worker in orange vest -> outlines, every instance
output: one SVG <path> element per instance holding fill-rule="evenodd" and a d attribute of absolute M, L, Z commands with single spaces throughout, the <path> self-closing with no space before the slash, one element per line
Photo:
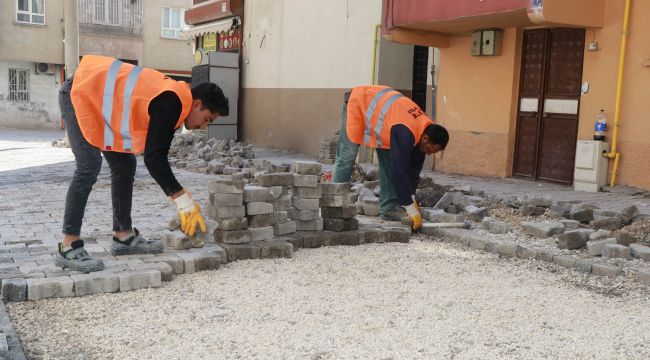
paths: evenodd
<path fill-rule="evenodd" d="M 133 185 L 137 162 L 134 154 L 143 154 L 145 165 L 151 175 L 176 205 L 181 221 L 181 229 L 191 237 L 197 230 L 206 231 L 206 226 L 199 205 L 175 178 L 168 161 L 168 152 L 176 130 L 183 125 L 188 129 L 201 129 L 220 116 L 227 116 L 229 112 L 228 100 L 217 85 L 209 83 L 200 84 L 191 89 L 187 83 L 173 80 L 154 70 L 135 66 L 109 57 L 85 55 L 72 79 L 66 81 L 60 90 L 59 102 L 70 144 L 76 163 L 76 169 L 67 193 L 63 226 L 64 240 L 59 244 L 55 262 L 57 266 L 83 272 L 103 270 L 103 262 L 85 251 L 83 241 L 79 237 L 87 200 L 101 168 L 102 153 L 111 170 L 111 192 L 113 212 L 113 238 L 111 249 L 113 255 L 158 253 L 164 251 L 161 240 L 145 240 L 131 222 Z"/>
<path fill-rule="evenodd" d="M 376 148 L 380 170 L 380 215 L 383 220 L 400 221 L 402 217 L 409 216 L 414 230 L 422 226 L 422 218 L 414 195 L 426 155 L 437 153 L 445 149 L 449 140 L 448 131 L 440 125 L 435 124 L 417 104 L 397 91 L 385 86 L 373 86 L 357 86 L 346 95 L 334 169 L 333 182 L 350 182 L 352 167 L 355 162 L 360 144 Z"/>

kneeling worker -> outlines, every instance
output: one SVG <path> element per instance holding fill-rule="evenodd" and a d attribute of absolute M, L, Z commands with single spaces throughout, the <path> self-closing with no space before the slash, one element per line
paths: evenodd
<path fill-rule="evenodd" d="M 380 170 L 380 215 L 383 220 L 399 221 L 407 214 L 411 219 L 414 230 L 422 226 L 422 219 L 414 196 L 426 155 L 436 153 L 445 149 L 449 139 L 448 131 L 443 127 L 434 123 L 417 104 L 397 91 L 385 86 L 360 86 L 352 89 L 343 106 L 342 120 L 333 177 L 333 182 L 350 182 L 352 167 L 355 162 L 360 145 L 364 144 L 376 149 Z"/>
<path fill-rule="evenodd" d="M 64 240 L 59 246 L 55 261 L 57 266 L 83 272 L 103 270 L 103 262 L 86 251 L 80 233 L 88 197 L 100 171 L 103 157 L 108 162 L 111 173 L 111 195 L 113 214 L 113 232 L 111 251 L 113 255 L 157 253 L 163 251 L 163 244 L 158 240 L 143 239 L 131 222 L 134 177 L 137 163 L 135 154 L 144 153 L 144 162 L 149 172 L 165 193 L 176 204 L 181 222 L 181 229 L 191 237 L 198 229 L 205 231 L 206 227 L 198 204 L 176 179 L 168 162 L 168 154 L 175 131 L 183 125 L 189 129 L 201 129 L 220 116 L 227 116 L 229 112 L 228 100 L 217 85 L 209 83 L 200 84 L 191 89 L 185 82 L 175 81 L 152 69 L 142 68 L 108 57 L 85 55 L 73 77 L 65 82 L 60 90 L 59 101 L 72 151 L 75 157 L 76 169 L 67 193 L 63 223 Z"/>

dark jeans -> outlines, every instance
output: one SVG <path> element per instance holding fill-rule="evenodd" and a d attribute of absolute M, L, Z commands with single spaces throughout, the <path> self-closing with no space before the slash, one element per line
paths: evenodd
<path fill-rule="evenodd" d="M 70 97 L 70 92 L 72 85 L 72 78 L 64 83 L 59 92 L 59 104 L 67 133 L 69 142 L 76 161 L 76 168 L 67 193 L 63 226 L 63 233 L 69 235 L 80 235 L 82 223 L 88 198 L 94 184 L 101 169 L 102 160 L 101 153 L 108 162 L 111 172 L 111 192 L 113 212 L 113 231 L 124 231 L 132 229 L 131 214 L 133 185 L 137 162 L 134 154 L 101 151 L 87 142 L 81 132 Z"/>

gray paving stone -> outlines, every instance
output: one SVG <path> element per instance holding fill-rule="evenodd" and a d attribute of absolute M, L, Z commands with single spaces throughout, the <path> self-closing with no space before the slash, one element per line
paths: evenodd
<path fill-rule="evenodd" d="M 26 280 L 27 284 L 27 300 L 36 300 L 59 297 L 74 297 L 74 281 L 68 276 L 64 277 L 44 278 L 31 278 Z"/>
<path fill-rule="evenodd" d="M 590 241 L 591 240 L 600 240 L 605 239 L 612 238 L 612 232 L 608 230 L 601 229 L 596 231 L 589 236 Z"/>
<path fill-rule="evenodd" d="M 262 202 L 266 202 L 271 199 L 271 189 L 267 187 L 248 185 L 244 186 L 243 201 L 247 203 Z"/>
<path fill-rule="evenodd" d="M 249 228 L 249 232 L 251 237 L 251 241 L 270 241 L 274 236 L 274 229 L 271 225 L 266 227 L 254 228 Z"/>
<path fill-rule="evenodd" d="M 319 202 L 320 207 L 340 207 L 347 206 L 348 204 L 348 197 L 344 195 L 323 195 L 320 200 L 320 204 Z"/>
<path fill-rule="evenodd" d="M 611 278 L 619 276 L 622 272 L 621 269 L 615 266 L 608 265 L 595 263 L 592 266 L 592 274 L 597 275 L 611 277 Z"/>
<path fill-rule="evenodd" d="M 467 218 L 474 221 L 479 222 L 483 220 L 486 217 L 488 213 L 488 209 L 485 207 L 478 207 L 474 205 L 470 205 L 464 208 L 467 213 Z"/>
<path fill-rule="evenodd" d="M 521 215 L 524 216 L 539 216 L 544 214 L 546 210 L 545 208 L 531 205 L 523 205 L 521 208 Z"/>
<path fill-rule="evenodd" d="M 389 228 L 385 232 L 385 242 L 391 242 L 408 243 L 410 239 L 410 232 L 408 229 L 398 228 L 395 229 Z"/>
<path fill-rule="evenodd" d="M 588 259 L 577 259 L 575 263 L 575 269 L 578 271 L 586 273 L 592 273 L 593 261 Z"/>
<path fill-rule="evenodd" d="M 217 180 L 213 180 L 208 183 L 208 192 L 212 193 L 243 194 L 244 186 L 244 181 L 235 181 L 228 179 L 219 179 Z"/>
<path fill-rule="evenodd" d="M 365 243 L 385 243 L 386 235 L 384 230 L 380 229 L 364 229 L 363 231 L 364 235 L 364 239 Z"/>
<path fill-rule="evenodd" d="M 357 218 L 346 219 L 324 218 L 323 221 L 323 229 L 327 231 L 337 232 L 358 230 L 358 226 L 359 224 Z"/>
<path fill-rule="evenodd" d="M 281 196 L 285 196 L 288 195 L 288 188 L 285 186 L 271 186 L 273 187 L 268 187 L 269 191 L 270 199 L 277 199 L 281 197 Z"/>
<path fill-rule="evenodd" d="M 9 359 L 9 346 L 7 340 L 7 336 L 4 334 L 0 334 L 0 359 Z"/>
<path fill-rule="evenodd" d="M 146 288 L 156 288 L 162 285 L 161 271 L 150 269 L 142 269 L 144 270 L 126 271 L 117 273 L 119 280 L 119 288 L 120 292 L 128 291 Z"/>
<path fill-rule="evenodd" d="M 192 247 L 192 242 L 190 238 L 186 234 L 179 230 L 171 231 L 167 230 L 163 230 L 161 234 L 162 239 L 165 249 L 176 250 L 184 250 L 188 249 Z"/>
<path fill-rule="evenodd" d="M 341 207 L 321 207 L 321 217 L 325 218 L 350 219 L 355 217 L 357 213 L 356 207 L 353 205 L 349 205 Z"/>
<path fill-rule="evenodd" d="M 603 249 L 605 245 L 610 244 L 615 244 L 617 243 L 615 238 L 611 238 L 607 239 L 597 240 L 592 240 L 588 242 L 587 243 L 587 247 L 589 255 L 594 256 L 598 256 L 602 255 Z"/>
<path fill-rule="evenodd" d="M 570 209 L 565 206 L 554 205 L 550 207 L 549 207 L 547 211 L 546 212 L 546 216 L 555 219 L 561 219 L 566 217 L 569 215 Z"/>
<path fill-rule="evenodd" d="M 349 182 L 341 183 L 334 183 L 329 182 L 321 184 L 322 190 L 323 195 L 347 195 L 351 191 Z"/>
<path fill-rule="evenodd" d="M 227 193 L 209 193 L 209 204 L 219 207 L 224 206 L 230 207 L 233 206 L 242 206 L 244 199 L 244 195 L 240 193 L 231 194 Z"/>
<path fill-rule="evenodd" d="M 575 257 L 567 255 L 555 255 L 553 258 L 553 263 L 562 267 L 569 268 L 574 268 L 577 260 Z"/>
<path fill-rule="evenodd" d="M 19 243 L 17 244 L 0 246 L 0 253 L 20 253 L 27 252 L 29 251 L 27 247 L 24 243 Z"/>
<path fill-rule="evenodd" d="M 469 246 L 474 249 L 479 250 L 485 250 L 487 245 L 488 241 L 487 239 L 478 235 L 474 236 L 469 237 Z"/>
<path fill-rule="evenodd" d="M 485 244 L 485 248 L 484 250 L 489 253 L 498 254 L 498 250 L 503 241 L 494 239 L 488 239 Z"/>
<path fill-rule="evenodd" d="M 296 223 L 292 220 L 287 220 L 283 222 L 276 224 L 273 227 L 275 236 L 287 235 L 293 233 L 297 232 L 297 227 Z"/>
<path fill-rule="evenodd" d="M 293 185 L 297 187 L 310 187 L 314 188 L 318 186 L 318 184 L 319 176 L 315 175 L 306 175 L 294 174 L 294 178 Z"/>
<path fill-rule="evenodd" d="M 229 263 L 230 262 L 241 260 L 260 259 L 261 257 L 261 248 L 255 243 L 247 243 L 245 244 L 225 244 L 221 245 L 226 252 Z"/>
<path fill-rule="evenodd" d="M 359 245 L 359 239 L 358 232 L 354 231 L 348 231 L 344 232 L 331 232 L 331 245 L 334 246 L 344 245 L 345 246 L 350 246 Z"/>
<path fill-rule="evenodd" d="M 321 217 L 320 219 L 303 221 L 301 220 L 294 220 L 295 224 L 296 222 L 296 227 L 297 231 L 322 231 L 323 229 L 323 220 Z"/>
<path fill-rule="evenodd" d="M 247 229 L 248 225 L 248 219 L 245 217 L 237 217 L 239 218 L 234 218 L 214 219 L 217 221 L 217 225 L 216 230 L 233 231 L 239 230 L 243 230 Z"/>
<path fill-rule="evenodd" d="M 502 257 L 517 257 L 517 253 L 519 246 L 516 242 L 512 241 L 503 241 L 498 245 L 497 250 L 498 254 Z"/>
<path fill-rule="evenodd" d="M 593 209 L 580 206 L 581 205 L 574 205 L 569 213 L 569 217 L 571 220 L 575 220 L 580 222 L 583 223 L 587 223 L 593 219 Z"/>
<path fill-rule="evenodd" d="M 154 262 L 150 263 L 140 263 L 134 264 L 130 266 L 129 270 L 140 270 L 149 269 L 156 270 L 160 271 L 161 275 L 161 280 L 164 282 L 170 282 L 173 278 L 173 271 L 172 267 L 168 264 L 164 262 Z"/>
<path fill-rule="evenodd" d="M 18 302 L 26 300 L 27 292 L 27 283 L 25 279 L 21 278 L 16 278 L 12 279 L 3 279 L 2 282 L 1 291 L 2 299 L 8 302 Z"/>
<path fill-rule="evenodd" d="M 564 230 L 564 226 L 561 222 L 557 221 L 544 221 L 540 222 L 522 222 L 521 224 L 525 232 L 530 235 L 535 237 L 542 238 L 546 238 L 557 234 L 561 234 Z"/>
<path fill-rule="evenodd" d="M 579 249 L 586 246 L 587 241 L 590 234 L 594 232 L 593 230 L 585 229 L 580 229 L 576 230 L 571 230 L 559 235 L 558 240 L 559 238 L 558 247 L 561 249 L 568 249 L 570 250 Z"/>
<path fill-rule="evenodd" d="M 622 219 L 625 224 L 630 224 L 640 213 L 639 209 L 634 205 L 632 205 L 625 208 L 621 211 Z"/>
<path fill-rule="evenodd" d="M 287 258 L 291 258 L 293 254 L 293 247 L 291 243 L 283 240 L 276 240 L 272 241 L 266 241 L 257 243 L 260 249 L 260 255 L 261 259 Z"/>
<path fill-rule="evenodd" d="M 297 198 L 293 197 L 291 202 L 292 206 L 299 210 L 318 210 L 320 207 L 320 201 L 319 199 Z"/>
<path fill-rule="evenodd" d="M 454 199 L 454 194 L 450 192 L 446 192 L 441 198 L 434 206 L 434 209 L 439 209 L 446 210 L 452 203 Z"/>
<path fill-rule="evenodd" d="M 242 205 L 238 206 L 224 207 L 226 206 L 220 207 L 210 205 L 208 208 L 208 214 L 210 218 L 217 220 L 227 218 L 240 218 L 246 216 L 246 207 Z"/>
<path fill-rule="evenodd" d="M 576 230 L 578 230 L 580 227 L 580 222 L 575 220 L 565 219 L 561 219 L 560 221 L 565 227 L 565 231 Z"/>
<path fill-rule="evenodd" d="M 445 216 L 446 212 L 442 209 L 426 208 L 421 208 L 420 210 L 422 218 L 429 221 L 434 221 L 431 219 L 433 219 L 438 216 Z"/>
<path fill-rule="evenodd" d="M 79 274 L 70 276 L 70 277 L 74 283 L 75 296 L 82 296 L 103 293 L 114 293 L 120 291 L 119 278 L 116 273 L 103 271 L 86 274 Z"/>
<path fill-rule="evenodd" d="M 594 209 L 593 212 L 594 220 L 599 220 L 605 218 L 617 217 L 621 219 L 622 221 L 622 217 L 621 213 L 616 211 L 604 209 Z"/>
<path fill-rule="evenodd" d="M 249 230 L 237 230 L 233 231 L 219 230 L 215 230 L 214 236 L 216 243 L 233 244 L 239 244 L 248 242 L 253 241 Z"/>
<path fill-rule="evenodd" d="M 519 244 L 516 249 L 516 255 L 518 258 L 527 259 L 534 259 L 537 257 L 538 251 L 529 245 Z"/>
<path fill-rule="evenodd" d="M 616 244 L 605 244 L 602 250 L 602 254 L 603 258 L 616 258 L 631 259 L 632 257 L 630 248 L 622 245 Z"/>
<path fill-rule="evenodd" d="M 292 164 L 291 170 L 297 174 L 306 175 L 320 175 L 322 170 L 322 166 L 320 163 L 316 162 L 301 161 L 297 161 Z"/>
<path fill-rule="evenodd" d="M 628 246 L 633 243 L 637 242 L 637 239 L 631 234 L 627 232 L 623 231 L 619 231 L 614 233 L 614 237 L 616 238 L 618 244 L 626 246 Z"/>
<path fill-rule="evenodd" d="M 95 256 L 102 257 L 108 254 L 109 252 L 107 249 L 102 246 L 98 244 L 85 244 L 84 247 L 87 252 Z"/>
<path fill-rule="evenodd" d="M 271 203 L 261 202 L 252 202 L 246 204 L 246 214 L 250 216 L 253 215 L 271 214 L 272 213 L 274 209 L 272 204 Z"/>
<path fill-rule="evenodd" d="M 535 196 L 525 200 L 528 205 L 547 208 L 551 206 L 553 201 L 551 197 L 549 196 Z"/>
<path fill-rule="evenodd" d="M 605 217 L 594 221 L 592 226 L 597 230 L 601 229 L 610 230 L 616 230 L 622 227 L 622 222 L 620 217 Z"/>
<path fill-rule="evenodd" d="M 289 186 L 293 185 L 293 173 L 269 173 L 267 174 L 259 174 L 256 178 L 260 186 L 268 187 L 281 186 Z"/>
<path fill-rule="evenodd" d="M 639 244 L 630 244 L 631 255 L 635 258 L 638 258 L 643 260 L 647 262 L 650 262 L 650 247 Z"/>
<path fill-rule="evenodd" d="M 203 253 L 216 256 L 219 264 L 227 264 L 228 262 L 227 255 L 224 248 L 222 246 L 218 245 L 211 245 L 201 249 L 196 249 L 189 252 L 194 252 Z"/>
<path fill-rule="evenodd" d="M 636 281 L 642 284 L 649 285 L 650 285 L 650 269 L 647 269 L 643 270 L 639 270 L 636 275 Z"/>
<path fill-rule="evenodd" d="M 318 187 L 293 187 L 293 196 L 296 197 L 301 198 L 305 198 L 320 199 L 322 196 L 322 190 L 320 186 L 316 186 Z"/>
<path fill-rule="evenodd" d="M 299 237 L 295 237 L 287 236 L 288 237 L 284 237 L 276 238 L 276 240 L 283 240 L 291 244 L 292 244 L 293 250 L 294 251 L 296 251 L 304 247 L 304 243 L 303 238 Z"/>
<path fill-rule="evenodd" d="M 378 216 L 379 214 L 379 198 L 377 197 L 371 198 L 373 197 L 366 197 L 361 201 L 363 212 L 365 215 L 370 216 Z"/>
<path fill-rule="evenodd" d="M 276 221 L 275 215 L 271 214 L 262 214 L 258 215 L 248 216 L 248 224 L 250 228 L 255 228 L 271 226 L 275 225 Z"/>
<path fill-rule="evenodd" d="M 308 221 L 312 220 L 316 220 L 320 218 L 320 211 L 318 210 L 299 210 L 294 208 L 290 208 L 288 212 L 288 217 L 295 220 Z"/>
<path fill-rule="evenodd" d="M 171 268 L 173 274 L 180 274 L 184 273 L 184 263 L 183 259 L 178 256 L 174 254 L 168 253 L 163 253 L 161 254 L 157 254 L 156 256 L 142 259 L 143 263 L 157 263 L 162 262 L 168 264 Z"/>
<path fill-rule="evenodd" d="M 489 232 L 495 234 L 503 234 L 507 233 L 511 231 L 511 225 L 505 222 L 496 220 L 492 218 L 487 217 L 482 220 L 481 226 Z"/>

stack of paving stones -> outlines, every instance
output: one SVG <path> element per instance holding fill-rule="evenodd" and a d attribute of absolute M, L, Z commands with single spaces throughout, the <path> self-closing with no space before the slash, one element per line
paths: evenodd
<path fill-rule="evenodd" d="M 323 220 L 323 229 L 327 231 L 338 232 L 358 230 L 358 221 L 356 218 L 357 209 L 355 205 L 349 205 L 350 182 L 344 183 L 321 183 L 322 197 L 319 203 Z"/>
<path fill-rule="evenodd" d="M 292 167 L 293 175 L 293 182 L 291 203 L 292 207 L 288 210 L 288 217 L 294 220 L 298 231 L 323 231 L 323 220 L 320 216 L 320 200 L 322 196 L 322 189 L 319 181 L 322 168 L 322 164 L 315 162 L 308 162 L 298 161 L 293 163 Z"/>
<path fill-rule="evenodd" d="M 232 140 L 220 140 L 213 138 L 208 139 L 206 135 L 193 133 L 176 134 L 169 150 L 170 164 L 178 168 L 184 168 L 191 171 L 209 174 L 219 174 L 230 175 L 237 174 L 238 177 L 251 178 L 254 174 L 254 166 L 252 161 L 254 154 L 252 145 L 243 143 L 236 142 Z"/>
<path fill-rule="evenodd" d="M 246 209 L 246 214 L 248 222 L 249 231 L 252 241 L 269 241 L 273 239 L 274 235 L 274 230 L 273 225 L 275 224 L 274 209 L 272 204 L 268 202 L 271 198 L 270 192 L 270 188 L 258 186 L 248 185 L 244 187 L 243 198 Z"/>
<path fill-rule="evenodd" d="M 296 223 L 288 218 L 288 212 L 291 207 L 291 199 L 289 193 L 289 187 L 293 185 L 293 174 L 289 173 L 264 173 L 256 175 L 256 179 L 258 183 L 258 187 L 263 187 L 268 195 L 266 202 L 272 204 L 273 210 L 271 214 L 272 218 L 271 226 L 273 226 L 273 232 L 275 236 L 281 236 L 290 234 L 296 232 Z"/>
<path fill-rule="evenodd" d="M 339 135 L 339 131 L 337 130 L 327 139 L 321 141 L 321 153 L 319 158 L 319 162 L 325 164 L 334 164 L 336 156 L 336 152 L 338 143 Z"/>

